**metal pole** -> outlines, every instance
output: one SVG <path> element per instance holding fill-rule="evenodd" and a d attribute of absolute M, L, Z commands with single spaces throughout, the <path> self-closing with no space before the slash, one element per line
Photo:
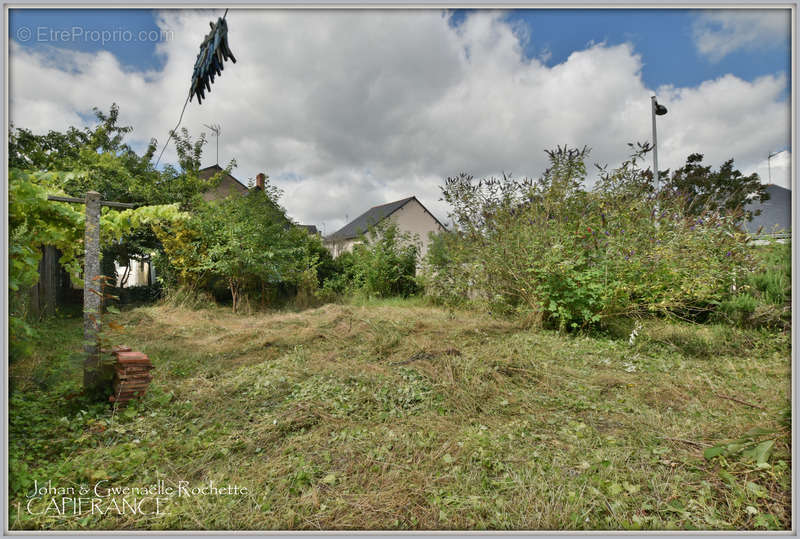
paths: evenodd
<path fill-rule="evenodd" d="M 657 141 L 656 118 L 656 96 L 652 96 L 651 99 L 652 132 L 653 140 L 653 162 L 655 185 L 656 193 L 659 189 L 659 175 L 657 151 Z"/>
<path fill-rule="evenodd" d="M 219 165 L 219 139 L 221 131 L 221 126 L 218 124 L 211 124 L 213 125 L 206 124 L 202 124 L 209 129 L 215 134 L 216 138 L 216 164 Z"/>

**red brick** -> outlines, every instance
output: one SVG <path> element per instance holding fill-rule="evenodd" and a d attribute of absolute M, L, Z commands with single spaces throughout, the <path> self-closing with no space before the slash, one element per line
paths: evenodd
<path fill-rule="evenodd" d="M 117 360 L 120 364 L 150 364 L 149 358 L 144 354 L 140 352 L 120 352 L 116 354 Z"/>

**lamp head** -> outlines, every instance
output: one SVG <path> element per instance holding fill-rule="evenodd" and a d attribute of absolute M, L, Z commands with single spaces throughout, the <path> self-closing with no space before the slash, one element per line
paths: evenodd
<path fill-rule="evenodd" d="M 656 101 L 654 99 L 655 113 L 655 114 L 659 116 L 667 114 L 668 111 L 666 107 L 660 104 Z"/>

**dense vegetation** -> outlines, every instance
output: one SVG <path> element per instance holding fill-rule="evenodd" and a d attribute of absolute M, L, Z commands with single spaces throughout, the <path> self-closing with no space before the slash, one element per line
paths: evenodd
<path fill-rule="evenodd" d="M 532 323 L 572 330 L 596 326 L 616 317 L 673 316 L 702 321 L 735 296 L 736 288 L 756 266 L 746 234 L 740 230 L 742 207 L 731 209 L 705 204 L 701 212 L 694 198 L 675 188 L 654 193 L 648 172 L 638 167 L 644 151 L 639 151 L 615 170 L 602 173 L 592 190 L 585 190 L 587 150 L 560 148 L 548 153 L 552 165 L 539 180 L 487 179 L 477 181 L 465 174 L 447 179 L 443 191 L 445 200 L 452 205 L 456 230 L 436 240 L 431 252 L 428 294 L 447 304 L 481 303 L 494 312 L 510 314 Z"/>
<path fill-rule="evenodd" d="M 131 259 L 151 259 L 161 280 L 155 288 L 136 295 L 145 298 L 158 297 L 164 288 L 171 294 L 211 293 L 231 302 L 235 311 L 250 294 L 262 304 L 274 305 L 298 295 L 305 305 L 315 302 L 314 294 L 333 262 L 319 240 L 294 227 L 278 203 L 279 192 L 268 184 L 263 192 L 207 203 L 200 195 L 217 185 L 223 173 L 204 179 L 199 173 L 205 135 L 193 142 L 186 129 L 175 135 L 179 166 L 156 170 L 152 163 L 155 141 L 139 156 L 124 140 L 132 128 L 119 125 L 119 111 L 114 105 L 108 114 L 95 110 L 98 123 L 93 127 L 37 135 L 25 129 L 11 127 L 9 139 L 10 265 L 12 360 L 24 352 L 35 335 L 35 327 L 29 323 L 28 291 L 38 280 L 38 268 L 43 246 L 54 246 L 60 251 L 60 262 L 75 283 L 81 283 L 84 207 L 46 200 L 48 193 L 81 197 L 89 190 L 99 191 L 104 199 L 137 204 L 137 209 L 123 212 L 102 210 L 102 272 L 116 282 L 115 262 L 126 267 Z M 132 297 L 117 290 L 116 297 Z"/>
<path fill-rule="evenodd" d="M 753 319 L 758 300 L 739 286 L 753 270 L 755 262 L 740 226 L 744 218 L 745 192 L 765 197 L 756 175 L 744 176 L 728 161 L 717 170 L 702 165 L 702 155 L 694 154 L 673 175 L 666 174 L 664 189 L 653 193 L 651 172 L 639 166 L 648 147 L 640 145 L 632 157 L 613 172 L 602 169 L 591 191 L 586 189 L 588 150 L 561 148 L 548 152 L 552 164 L 539 179 L 475 179 L 465 174 L 446 179 L 443 196 L 451 205 L 455 229 L 435 239 L 426 261 L 420 259 L 418 242 L 388 225 L 369 232 L 353 251 L 334 261 L 319 239 L 294 227 L 279 203 L 280 192 L 269 184 L 247 196 L 207 203 L 199 196 L 218 183 L 221 174 L 204 181 L 199 174 L 205 135 L 193 142 L 187 131 L 175 135 L 179 166 L 156 170 L 152 164 L 156 140 L 139 156 L 124 140 L 132 128 L 119 125 L 119 111 L 114 105 L 108 114 L 96 110 L 97 126 L 39 135 L 12 127 L 9 148 L 13 179 L 12 204 L 16 216 L 43 224 L 34 232 L 30 225 L 16 226 L 11 247 L 28 263 L 24 283 L 13 280 L 13 290 L 27 289 L 35 279 L 34 268 L 43 244 L 59 246 L 63 263 L 77 279 L 80 212 L 62 205 L 41 203 L 45 191 L 80 196 L 88 189 L 100 190 L 106 198 L 148 206 L 173 204 L 186 218 L 147 222 L 103 243 L 103 269 L 114 278 L 114 264 L 145 257 L 155 262 L 160 288 L 175 299 L 210 294 L 218 301 L 230 301 L 232 308 L 277 307 L 290 303 L 303 307 L 354 295 L 369 297 L 407 296 L 420 292 L 449 305 L 481 304 L 493 313 L 566 330 L 599 327 L 612 318 L 671 315 L 701 321 L 722 316 L 734 320 Z M 755 317 L 776 321 L 774 310 L 760 308 Z M 31 198 L 34 185 L 42 192 Z M 14 312 L 24 319 L 24 307 Z"/>
<path fill-rule="evenodd" d="M 60 263 L 68 270 L 71 277 L 76 283 L 82 283 L 79 261 L 82 255 L 83 244 L 84 212 L 68 203 L 48 201 L 47 195 L 54 193 L 63 194 L 62 185 L 80 175 L 73 172 L 67 173 L 27 172 L 12 168 L 9 172 L 9 250 L 11 255 L 9 265 L 9 322 L 12 359 L 25 352 L 35 334 L 34 328 L 28 323 L 26 297 L 25 292 L 39 280 L 39 264 L 44 246 L 51 245 L 59 249 L 61 253 Z M 153 205 L 122 211 L 103 211 L 100 218 L 101 240 L 108 244 L 118 244 L 136 231 L 157 223 L 179 222 L 187 216 L 178 210 L 177 205 Z"/>
<path fill-rule="evenodd" d="M 614 171 L 601 168 L 593 188 L 586 189 L 588 148 L 549 150 L 550 166 L 539 179 L 475 179 L 465 174 L 447 179 L 442 189 L 455 227 L 434 237 L 423 260 L 418 240 L 385 223 L 366 233 L 351 251 L 333 259 L 319 238 L 292 224 L 273 185 L 209 203 L 201 197 L 222 175 L 204 180 L 198 174 L 205 139 L 177 134 L 179 166 L 156 170 L 152 164 L 155 141 L 140 156 L 124 142 L 131 128 L 119 126 L 114 106 L 94 128 L 36 135 L 24 129 L 11 130 L 9 153 L 10 324 L 9 517 L 11 529 L 785 529 L 791 527 L 790 394 L 791 244 L 754 245 L 743 231 L 745 193 L 756 193 L 757 176 L 742 176 L 729 160 L 715 172 L 696 153 L 654 193 L 650 171 L 641 168 L 645 145 Z M 147 353 L 157 368 L 145 398 L 122 410 L 81 393 L 82 330 L 79 313 L 32 321 L 25 309 L 25 292 L 37 282 L 42 246 L 54 245 L 72 279 L 79 283 L 84 219 L 82 208 L 46 200 L 48 194 L 82 195 L 92 188 L 108 199 L 139 204 L 135 210 L 102 212 L 103 270 L 113 277 L 113 263 L 148 256 L 155 265 L 160 287 L 127 295 L 149 299 L 148 305 L 109 310 L 105 347 L 120 342 Z M 170 499 L 169 513 L 158 517 L 109 512 L 65 519 L 28 511 L 26 497 L 36 480 L 61 486 L 103 483 L 117 487 L 149 485 L 157 481 L 237 484 L 251 489 L 247 497 Z"/>
<path fill-rule="evenodd" d="M 333 300 L 355 295 L 370 298 L 407 297 L 416 293 L 421 289 L 416 277 L 420 250 L 418 238 L 413 238 L 407 233 L 402 233 L 394 223 L 384 222 L 370 229 L 356 244 L 351 252 L 346 252 L 337 257 L 332 275 L 324 281 L 323 288 L 318 295 L 322 299 Z"/>

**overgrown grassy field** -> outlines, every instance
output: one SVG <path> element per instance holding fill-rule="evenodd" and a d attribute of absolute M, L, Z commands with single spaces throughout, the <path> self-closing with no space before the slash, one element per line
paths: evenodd
<path fill-rule="evenodd" d="M 132 309 L 116 317 L 127 329 L 115 339 L 149 355 L 156 367 L 150 391 L 139 405 L 115 411 L 106 405 L 84 405 L 80 397 L 66 398 L 81 386 L 80 320 L 68 318 L 47 323 L 35 355 L 11 366 L 10 432 L 11 482 L 9 520 L 11 529 L 500 529 L 588 530 L 597 529 L 787 529 L 791 527 L 790 397 L 790 333 L 646 320 L 631 340 L 632 322 L 599 335 L 569 335 L 521 328 L 480 313 L 447 310 L 412 301 L 393 302 L 333 305 L 297 313 L 234 315 L 222 308 L 193 310 L 162 305 Z M 162 515 L 119 514 L 62 516 L 25 509 L 34 480 L 59 486 L 144 486 L 156 483 L 247 487 L 247 495 L 172 496 L 161 506 Z M 736 445 L 708 460 L 703 451 L 747 436 L 750 442 L 776 441 L 767 455 Z"/>

